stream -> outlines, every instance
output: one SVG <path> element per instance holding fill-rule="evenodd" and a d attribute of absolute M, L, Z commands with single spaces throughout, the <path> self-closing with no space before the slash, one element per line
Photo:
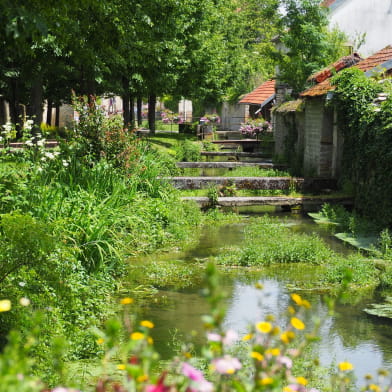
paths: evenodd
<path fill-rule="evenodd" d="M 308 314 L 308 319 L 303 321 L 308 325 L 312 325 L 312 318 L 317 317 L 322 321 L 319 333 L 320 340 L 315 348 L 315 352 L 318 356 L 322 365 L 326 366 L 343 361 L 350 361 L 354 366 L 354 372 L 361 386 L 364 375 L 369 374 L 375 375 L 380 368 L 392 371 L 392 320 L 373 317 L 363 312 L 364 307 L 378 300 L 372 296 L 363 298 L 353 304 L 337 304 L 333 315 L 329 314 L 327 307 L 324 303 L 321 295 L 313 293 L 300 294 L 312 303 L 312 312 Z M 268 313 L 279 317 L 287 308 L 290 302 L 288 286 L 294 281 L 302 279 L 309 280 L 317 272 L 317 268 L 300 269 L 295 265 L 281 265 L 260 270 L 242 268 L 232 269 L 224 274 L 222 290 L 228 292 L 226 317 L 224 323 L 225 328 L 232 328 L 242 335 L 246 333 L 248 324 L 263 320 Z M 200 316 L 208 313 L 208 306 L 204 298 L 199 295 L 200 289 L 174 291 L 170 290 L 160 290 L 159 295 L 162 300 L 157 303 L 151 302 L 142 310 L 141 318 L 153 321 L 155 325 L 153 335 L 156 346 L 164 360 L 174 354 L 176 345 L 191 337 L 196 346 L 201 345 L 205 336 Z M 172 255 L 166 253 L 161 256 L 166 260 L 171 257 L 189 262 L 218 254 L 223 246 L 240 244 L 243 239 L 244 222 L 218 227 L 206 227 L 200 237 L 198 244 L 185 252 Z M 337 252 L 345 254 L 354 251 L 335 238 L 327 228 L 316 224 L 305 215 L 290 213 L 276 212 L 272 210 L 267 213 L 281 217 L 295 231 L 310 233 L 316 232 Z M 260 210 L 248 210 L 238 212 L 246 214 L 261 214 Z M 256 282 L 262 283 L 264 289 L 258 291 L 255 287 Z M 154 255 L 155 260 L 160 256 Z"/>

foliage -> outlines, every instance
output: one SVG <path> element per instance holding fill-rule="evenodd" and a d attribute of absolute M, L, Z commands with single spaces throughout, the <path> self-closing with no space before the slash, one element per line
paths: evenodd
<path fill-rule="evenodd" d="M 336 86 L 333 102 L 338 114 L 338 121 L 345 140 L 344 146 L 342 168 L 342 178 L 353 185 L 355 197 L 355 205 L 358 212 L 381 227 L 389 227 L 392 223 L 392 202 L 389 196 L 392 190 L 389 178 L 392 167 L 392 161 L 390 152 L 392 143 L 390 128 L 392 113 L 392 97 L 390 93 L 390 80 L 388 79 L 381 83 L 371 78 L 367 78 L 363 72 L 357 69 L 347 69 L 333 77 L 333 82 Z"/>
<path fill-rule="evenodd" d="M 179 142 L 176 149 L 176 156 L 177 160 L 181 162 L 196 162 L 200 160 L 201 145 L 198 143 L 193 142 L 187 139 L 186 140 Z"/>
<path fill-rule="evenodd" d="M 50 340 L 62 335 L 69 343 L 62 356 L 64 360 L 86 358 L 96 355 L 101 350 L 88 327 L 99 326 L 114 312 L 111 301 L 116 289 L 115 279 L 125 271 L 125 256 L 151 251 L 159 247 L 171 246 L 187 240 L 190 234 L 202 219 L 200 209 L 192 203 L 180 203 L 176 191 L 157 177 L 167 175 L 175 168 L 172 160 L 156 152 L 147 141 L 141 141 L 125 131 L 117 117 L 105 120 L 95 105 L 81 109 L 79 127 L 73 140 L 53 151 L 46 150 L 41 135 L 26 135 L 25 148 L 14 154 L 1 154 L 0 169 L 0 262 L 3 267 L 0 279 L 0 298 L 9 298 L 16 305 L 21 297 L 26 299 L 37 309 L 46 309 L 45 322 L 41 322 L 40 341 L 35 346 L 31 356 L 35 359 L 34 372 L 53 385 L 58 382 L 58 375 L 44 362 L 49 361 L 54 367 L 57 362 L 50 360 Z M 10 329 L 17 326 L 23 339 L 32 327 L 33 320 L 20 311 L 19 305 L 0 318 L 1 336 L 5 336 Z"/>
<path fill-rule="evenodd" d="M 285 11 L 285 13 L 282 19 L 281 33 L 279 39 L 284 49 L 277 51 L 276 55 L 279 66 L 278 76 L 279 80 L 286 83 L 293 88 L 294 93 L 298 93 L 304 90 L 307 78 L 313 73 L 335 61 L 341 56 L 346 54 L 343 45 L 346 40 L 345 35 L 336 30 L 329 32 L 328 28 L 327 9 L 321 6 L 319 0 L 282 0 Z"/>

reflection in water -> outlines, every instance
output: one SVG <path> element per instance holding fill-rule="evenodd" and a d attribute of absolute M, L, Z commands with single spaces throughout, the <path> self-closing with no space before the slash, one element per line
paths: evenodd
<path fill-rule="evenodd" d="M 348 360 L 354 364 L 356 374 L 361 384 L 364 375 L 368 373 L 374 374 L 381 368 L 392 370 L 392 322 L 387 319 L 383 320 L 371 317 L 362 311 L 374 298 L 368 298 L 355 305 L 338 305 L 333 316 L 329 314 L 319 295 L 313 294 L 305 297 L 312 303 L 313 312 L 307 315 L 306 325 L 312 325 L 315 317 L 321 320 L 320 335 L 321 339 L 316 349 L 322 364 L 327 366 L 334 362 Z M 258 272 L 239 269 L 237 274 L 225 274 L 222 289 L 229 293 L 227 304 L 227 313 L 224 323 L 225 328 L 232 328 L 245 335 L 248 324 L 263 320 L 267 314 L 273 314 L 282 322 L 282 326 L 287 325 L 285 312 L 290 300 L 286 285 L 293 279 L 311 279 L 312 274 L 317 273 L 317 268 L 307 266 L 304 272 L 297 266 L 289 266 L 285 265 Z M 150 305 L 141 316 L 155 322 L 154 339 L 163 358 L 167 358 L 173 354 L 173 334 L 177 331 L 179 340 L 190 338 L 194 330 L 198 334 L 191 337 L 197 346 L 203 342 L 204 332 L 200 316 L 208 313 L 208 304 L 197 292 L 174 292 L 164 291 L 160 294 L 166 297 L 166 305 Z M 182 256 L 185 261 L 216 254 L 223 245 L 239 244 L 243 239 L 243 225 L 237 224 L 204 232 L 199 245 Z M 296 216 L 289 221 L 296 230 L 316 231 L 328 238 L 328 232 L 300 216 Z M 265 288 L 261 291 L 254 288 L 255 282 L 261 282 Z M 338 244 L 346 252 L 347 248 Z"/>

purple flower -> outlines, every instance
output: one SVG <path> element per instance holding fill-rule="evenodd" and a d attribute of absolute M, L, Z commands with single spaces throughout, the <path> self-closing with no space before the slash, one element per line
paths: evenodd
<path fill-rule="evenodd" d="M 214 359 L 212 362 L 212 366 L 216 372 L 220 373 L 221 374 L 231 374 L 236 373 L 234 372 L 240 369 L 241 369 L 242 365 L 238 359 L 230 356 L 228 355 L 223 356 L 225 357 Z"/>

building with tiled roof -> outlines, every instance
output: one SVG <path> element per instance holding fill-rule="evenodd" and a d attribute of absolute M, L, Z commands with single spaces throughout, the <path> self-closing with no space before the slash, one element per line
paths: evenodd
<path fill-rule="evenodd" d="M 251 92 L 245 95 L 239 102 L 241 104 L 248 104 L 261 105 L 263 106 L 273 100 L 275 95 L 275 80 L 268 80 L 259 86 Z"/>
<path fill-rule="evenodd" d="M 361 59 L 358 55 L 347 56 L 339 60 L 330 66 L 314 74 L 308 79 L 316 84 L 300 94 L 303 103 L 295 106 L 295 111 L 288 111 L 282 105 L 281 110 L 275 109 L 275 145 L 281 148 L 287 144 L 287 140 L 296 140 L 293 144 L 294 152 L 301 161 L 305 175 L 311 175 L 323 177 L 338 177 L 341 164 L 341 159 L 343 151 L 343 136 L 339 131 L 334 110 L 326 104 L 327 93 L 335 89 L 330 82 L 333 74 L 345 68 L 352 67 L 358 68 L 370 76 L 381 69 L 388 74 L 392 74 L 392 46 L 389 45 L 365 59 Z M 281 151 L 275 150 L 277 154 Z M 289 128 L 285 125 L 289 123 Z"/>
<path fill-rule="evenodd" d="M 386 70 L 391 70 L 392 64 L 388 64 L 392 61 L 392 45 L 387 46 L 376 53 L 363 60 L 359 61 L 359 57 L 357 63 L 352 64 L 350 65 L 360 69 L 365 72 L 372 70 L 378 67 L 388 69 Z M 300 94 L 303 97 L 314 97 L 321 96 L 326 94 L 330 91 L 334 90 L 334 86 L 331 86 L 330 79 L 334 72 L 327 72 L 324 70 L 313 75 L 310 79 L 316 82 L 316 84 Z M 336 64 L 342 63 L 340 59 L 329 68 L 326 69 L 334 69 L 336 73 L 347 67 L 336 68 Z M 323 81 L 322 75 L 328 75 Z M 322 82 L 317 83 L 318 79 Z M 347 63 L 348 65 L 351 63 Z"/>
<path fill-rule="evenodd" d="M 256 88 L 251 92 L 245 95 L 239 102 L 240 105 L 249 105 L 249 113 L 250 117 L 255 117 L 260 112 L 264 119 L 270 120 L 270 112 L 275 96 L 275 80 L 268 80 Z"/>

